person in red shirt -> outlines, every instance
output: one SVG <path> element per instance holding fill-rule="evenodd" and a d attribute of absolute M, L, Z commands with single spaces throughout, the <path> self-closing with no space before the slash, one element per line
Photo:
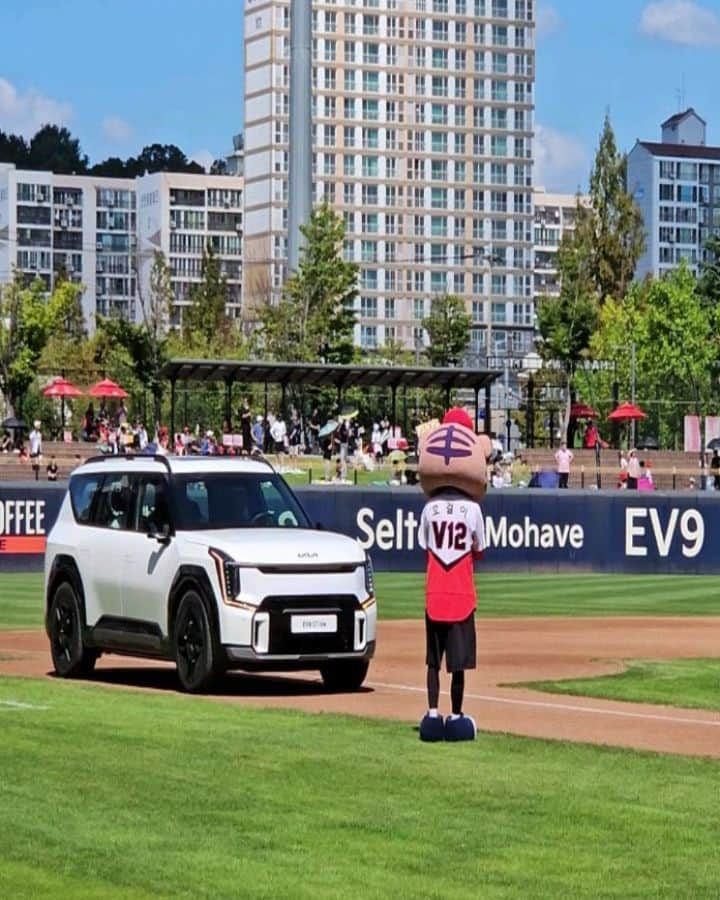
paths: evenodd
<path fill-rule="evenodd" d="M 422 512 L 419 531 L 419 544 L 427 552 L 426 589 L 426 653 L 428 710 L 420 725 L 420 738 L 426 741 L 474 739 L 476 732 L 475 722 L 463 713 L 465 670 L 476 668 L 476 644 L 475 621 L 476 596 L 473 568 L 474 559 L 481 557 L 486 545 L 483 517 L 477 498 L 484 496 L 487 475 L 485 462 L 488 450 L 483 440 L 474 435 L 470 418 L 464 410 L 454 409 L 449 411 L 440 427 L 424 435 L 421 441 L 419 469 L 421 481 L 429 499 Z M 444 721 L 439 712 L 440 669 L 444 658 L 451 677 L 451 715 Z"/>

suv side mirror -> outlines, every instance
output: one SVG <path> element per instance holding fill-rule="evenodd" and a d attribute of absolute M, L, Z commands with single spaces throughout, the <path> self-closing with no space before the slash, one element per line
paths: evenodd
<path fill-rule="evenodd" d="M 164 545 L 169 544 L 171 539 L 170 526 L 168 523 L 164 523 L 158 528 L 152 525 L 146 536 L 155 540 L 159 543 Z"/>

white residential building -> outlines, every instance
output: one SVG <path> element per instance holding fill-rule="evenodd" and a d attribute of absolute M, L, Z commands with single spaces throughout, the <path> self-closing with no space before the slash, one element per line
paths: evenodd
<path fill-rule="evenodd" d="M 423 341 L 422 319 L 429 314 L 432 297 L 447 293 L 461 295 L 473 320 L 471 348 L 475 356 L 525 353 L 533 343 L 532 152 L 535 66 L 533 0 L 382 0 L 358 5 L 350 0 L 314 0 L 313 5 L 313 201 L 327 200 L 344 218 L 347 232 L 345 255 L 361 265 L 355 342 L 368 350 L 395 339 L 414 349 Z M 269 298 L 278 300 L 286 273 L 289 111 L 289 0 L 247 0 L 245 7 L 245 241 L 244 297 L 247 310 Z"/>
<path fill-rule="evenodd" d="M 243 216 L 242 178 L 219 175 L 154 173 L 136 179 L 137 205 L 137 240 L 141 291 L 145 297 L 149 289 L 149 276 L 155 251 L 162 251 L 170 267 L 172 284 L 175 297 L 175 325 L 181 320 L 183 306 L 187 305 L 191 289 L 202 279 L 203 250 L 209 246 L 220 261 L 220 268 L 227 281 L 229 295 L 227 307 L 230 315 L 238 317 L 241 310 Z"/>
<path fill-rule="evenodd" d="M 692 108 L 667 119 L 662 126 L 661 142 L 638 141 L 628 155 L 628 190 L 634 197 L 641 211 L 646 231 L 646 248 L 638 263 L 636 278 L 641 280 L 647 273 L 659 277 L 676 268 L 684 259 L 695 273 L 707 255 L 704 245 L 710 235 L 720 233 L 720 147 L 706 146 L 706 123 Z"/>
<path fill-rule="evenodd" d="M 589 205 L 589 199 L 586 195 L 550 193 L 539 187 L 534 191 L 534 291 L 536 301 L 545 296 L 558 297 L 560 292 L 560 284 L 557 263 L 557 255 L 562 238 L 568 232 L 574 231 L 576 221 L 578 201 L 584 205 Z"/>
<path fill-rule="evenodd" d="M 229 287 L 228 311 L 237 317 L 241 308 L 242 254 L 242 178 L 180 173 L 160 173 L 133 179 L 65 175 L 16 169 L 12 164 L 0 164 L 0 284 L 9 282 L 16 271 L 28 277 L 40 277 L 50 290 L 61 271 L 85 288 L 82 298 L 83 311 L 89 331 L 94 331 L 97 316 L 121 315 L 133 321 L 142 321 L 141 295 L 147 284 L 154 249 L 163 251 L 171 268 L 178 321 L 192 285 L 200 280 L 203 248 L 210 245 L 218 256 Z"/>
<path fill-rule="evenodd" d="M 0 283 L 11 281 L 14 271 L 42 279 L 49 291 L 62 271 L 72 280 L 84 285 L 83 310 L 89 329 L 94 330 L 96 314 L 106 315 L 117 314 L 135 318 L 135 279 L 132 262 L 135 245 L 135 196 L 133 180 L 88 176 L 56 175 L 50 172 L 21 170 L 10 164 L 0 164 Z"/>

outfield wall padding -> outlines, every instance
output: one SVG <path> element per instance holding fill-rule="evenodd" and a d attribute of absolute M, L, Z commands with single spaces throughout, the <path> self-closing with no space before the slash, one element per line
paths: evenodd
<path fill-rule="evenodd" d="M 720 574 L 720 493 L 657 493 L 621 491 L 508 490 L 491 491 L 483 505 L 488 543 L 484 565 L 491 570 L 542 571 L 582 570 L 599 572 Z M 424 569 L 424 555 L 417 545 L 417 529 L 425 499 L 419 488 L 362 488 L 315 485 L 296 489 L 312 521 L 327 529 L 340 531 L 357 539 L 370 554 L 377 570 L 411 571 Z M 66 486 L 19 483 L 0 486 L 0 571 L 41 570 L 46 536 L 57 516 Z"/>

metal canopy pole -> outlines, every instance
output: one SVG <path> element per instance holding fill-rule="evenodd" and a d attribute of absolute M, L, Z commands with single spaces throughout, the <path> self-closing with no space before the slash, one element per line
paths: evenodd
<path fill-rule="evenodd" d="M 312 199 L 312 112 L 311 108 L 312 90 L 312 0 L 291 0 L 290 13 L 290 104 L 289 127 L 289 197 L 288 220 L 288 263 L 290 275 L 297 270 L 303 238 L 300 227 L 308 223 L 311 215 Z"/>
<path fill-rule="evenodd" d="M 231 432 L 232 430 L 232 400 L 233 378 L 231 376 L 226 379 L 226 419 Z"/>
<path fill-rule="evenodd" d="M 394 429 L 397 424 L 396 404 L 397 394 L 397 387 L 394 383 L 391 388 L 392 417 L 392 428 Z"/>
<path fill-rule="evenodd" d="M 479 434 L 479 415 L 480 411 L 479 404 L 479 399 L 480 387 L 476 384 L 474 387 L 474 411 L 475 421 L 474 430 L 475 434 Z"/>
<path fill-rule="evenodd" d="M 174 447 L 175 433 L 175 413 L 176 391 L 176 380 L 173 376 L 171 379 L 171 414 L 170 418 L 171 430 L 171 437 Z"/>
<path fill-rule="evenodd" d="M 489 435 L 491 432 L 491 383 L 488 382 L 484 387 L 485 399 L 485 425 L 484 432 Z"/>

